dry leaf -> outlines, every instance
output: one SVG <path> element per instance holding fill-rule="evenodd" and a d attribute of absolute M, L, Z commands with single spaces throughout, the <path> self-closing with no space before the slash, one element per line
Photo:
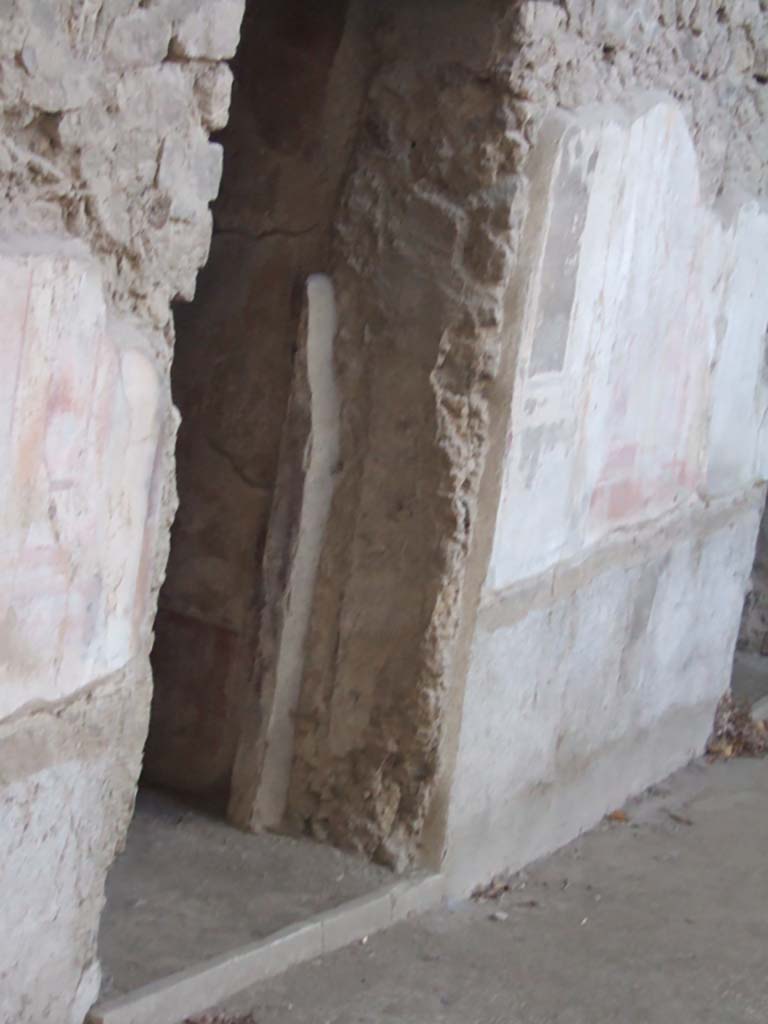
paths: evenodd
<path fill-rule="evenodd" d="M 729 759 L 734 757 L 747 756 L 759 757 L 768 755 L 768 732 L 765 722 L 752 720 L 750 707 L 747 702 L 737 700 L 728 692 L 721 700 L 716 711 L 713 732 L 708 742 L 707 753 L 711 758 Z"/>
<path fill-rule="evenodd" d="M 511 887 L 509 879 L 501 878 L 494 878 L 488 885 L 479 887 L 474 890 L 472 894 L 472 899 L 480 901 L 486 901 L 499 899 L 503 895 L 509 892 Z"/>
<path fill-rule="evenodd" d="M 606 817 L 608 821 L 619 823 L 628 823 L 629 818 L 625 811 L 620 809 L 609 813 Z"/>

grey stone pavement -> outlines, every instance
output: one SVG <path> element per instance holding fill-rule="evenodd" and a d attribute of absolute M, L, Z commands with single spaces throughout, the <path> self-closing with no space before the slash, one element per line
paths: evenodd
<path fill-rule="evenodd" d="M 768 1020 L 768 761 L 742 759 L 711 764 L 697 761 L 625 808 L 626 821 L 608 821 L 510 881 L 510 888 L 493 900 L 467 901 L 431 913 L 244 992 L 216 1011 L 231 1016 L 251 1014 L 256 1024 L 766 1024 Z"/>

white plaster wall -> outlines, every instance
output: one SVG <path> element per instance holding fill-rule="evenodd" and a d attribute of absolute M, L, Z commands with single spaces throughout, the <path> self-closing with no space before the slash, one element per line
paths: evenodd
<path fill-rule="evenodd" d="M 194 295 L 196 272 L 207 256 L 211 230 L 210 200 L 217 191 L 222 162 L 221 146 L 207 141 L 226 121 L 232 76 L 222 61 L 235 53 L 244 0 L 180 0 L 148 6 L 132 0 L 103 4 L 19 0 L 0 9 L 0 53 L 5 121 L 0 146 L 4 203 L 0 211 L 0 839 L 0 1022 L 80 1024 L 100 985 L 96 941 L 107 869 L 125 835 L 140 767 L 150 699 L 149 649 L 157 588 L 164 568 L 175 498 L 171 469 L 174 422 L 167 379 L 173 341 L 170 300 Z"/>
<path fill-rule="evenodd" d="M 550 183 L 532 216 L 541 218 L 538 258 L 530 278 L 511 419 L 503 487 L 487 589 L 495 592 L 574 554 L 617 529 L 694 501 L 705 491 L 721 493 L 749 485 L 756 475 L 758 426 L 766 411 L 766 388 L 759 372 L 768 307 L 768 290 L 759 287 L 760 255 L 768 241 L 768 218 L 750 203 L 724 221 L 701 202 L 695 152 L 682 115 L 671 102 L 648 100 L 646 110 L 635 115 L 598 108 L 548 126 L 553 157 L 543 169 Z"/>
<path fill-rule="evenodd" d="M 767 407 L 762 367 L 768 293 L 760 284 L 760 268 L 768 243 L 768 216 L 754 204 L 729 203 L 728 214 L 710 209 L 701 200 L 695 152 L 683 117 L 671 100 L 650 96 L 624 111 L 599 107 L 551 119 L 531 162 L 532 196 L 528 232 L 535 254 L 526 284 L 526 301 L 495 534 L 472 650 L 450 812 L 447 863 L 452 888 L 462 892 L 495 872 L 519 866 L 570 839 L 606 812 L 702 750 L 719 696 L 726 690 L 759 518 L 762 425 Z"/>
<path fill-rule="evenodd" d="M 148 571 L 155 538 L 146 534 L 162 420 L 159 380 L 139 336 L 128 324 L 108 318 L 99 270 L 79 245 L 50 243 L 23 246 L 11 243 L 0 249 L 0 307 L 3 311 L 3 336 L 0 352 L 0 467 L 4 498 L 0 515 L 0 719 L 28 704 L 60 699 L 126 665 L 139 649 L 139 626 L 145 618 L 149 586 Z"/>
<path fill-rule="evenodd" d="M 129 821 L 147 724 L 150 678 L 148 663 L 161 493 L 168 462 L 162 457 L 170 410 L 150 348 L 153 337 L 127 320 L 108 315 L 101 270 L 81 244 L 47 238 L 0 240 L 0 478 L 4 497 L 0 509 L 0 891 L 3 895 L 0 937 L 0 1020 L 28 1024 L 48 1020 L 79 1024 L 98 995 L 100 976 L 95 940 L 106 875 Z"/>
<path fill-rule="evenodd" d="M 150 683 L 147 659 L 139 657 L 105 683 L 89 691 L 88 697 L 0 722 L 0 889 L 2 893 L 2 930 L 0 934 L 0 1020 L 5 1024 L 80 1024 L 99 993 L 101 973 L 96 946 L 96 932 L 103 903 L 105 874 L 122 842 L 133 807 L 133 797 L 147 725 Z"/>
<path fill-rule="evenodd" d="M 656 548 L 642 563 L 610 566 L 564 596 L 530 612 L 519 606 L 505 621 L 505 609 L 487 608 L 478 621 L 461 733 L 460 750 L 454 786 L 446 869 L 452 891 L 463 893 L 502 870 L 515 869 L 565 843 L 608 812 L 700 752 L 712 725 L 714 706 L 728 680 L 759 513 L 749 507 L 708 535 Z"/>
<path fill-rule="evenodd" d="M 768 216 L 753 203 L 737 211 L 725 233 L 730 244 L 724 254 L 726 262 L 722 287 L 723 297 L 716 322 L 717 346 L 711 374 L 710 421 L 706 489 L 708 494 L 717 495 L 748 486 L 754 480 L 768 478 L 768 438 L 766 434 L 766 377 L 768 301 L 766 282 L 766 261 L 768 257 Z"/>

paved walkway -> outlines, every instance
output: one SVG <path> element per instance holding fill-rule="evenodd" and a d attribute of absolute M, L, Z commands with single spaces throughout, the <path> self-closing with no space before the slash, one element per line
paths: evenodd
<path fill-rule="evenodd" d="M 423 917 L 329 957 L 295 969 L 232 1000 L 221 1012 L 252 1015 L 256 1024 L 766 1024 L 768 1020 L 768 761 L 737 760 L 726 763 L 692 765 L 647 796 L 625 808 L 628 821 L 607 822 L 555 855 L 533 866 L 496 899 L 463 903 Z"/>

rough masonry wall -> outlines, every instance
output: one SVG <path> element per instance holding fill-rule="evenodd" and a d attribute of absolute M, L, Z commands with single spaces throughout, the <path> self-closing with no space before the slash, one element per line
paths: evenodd
<path fill-rule="evenodd" d="M 493 376 L 514 221 L 514 172 L 523 137 L 511 130 L 507 76 L 496 64 L 501 4 L 390 4 L 376 23 L 373 41 L 377 64 L 360 125 L 356 155 L 337 218 L 333 273 L 338 309 L 336 359 L 342 416 L 341 457 L 329 530 L 322 559 L 308 646 L 302 698 L 296 720 L 296 750 L 288 816 L 295 827 L 402 866 L 413 857 L 434 785 L 450 647 L 459 617 L 462 566 L 473 523 L 486 428 L 485 385 Z"/>
<path fill-rule="evenodd" d="M 416 856 L 436 866 L 443 858 L 464 677 L 471 661 L 471 634 L 491 552 L 524 301 L 520 281 L 531 254 L 519 243 L 533 185 L 525 161 L 550 112 L 662 91 L 679 105 L 695 145 L 703 202 L 735 189 L 751 197 L 764 195 L 766 77 L 765 15 L 758 3 L 542 3 L 393 6 L 377 40 L 386 65 L 372 83 L 355 167 L 340 210 L 335 277 L 339 296 L 338 357 L 344 402 L 343 456 L 331 536 L 326 544 L 300 711 L 290 810 L 295 825 L 400 864 Z M 490 445 L 491 457 L 480 489 L 481 471 Z M 752 545 L 746 526 L 742 548 Z"/>
<path fill-rule="evenodd" d="M 173 338 L 170 300 L 193 297 L 196 269 L 206 258 L 210 234 L 208 203 L 218 188 L 222 149 L 208 144 L 208 132 L 226 121 L 231 73 L 221 62 L 235 53 L 242 10 L 241 0 L 184 0 L 77 2 L 22 1 L 4 5 L 0 17 L 0 172 L 4 196 L 0 225 L 2 258 L 3 361 L 0 448 L 4 486 L 1 624 L 3 671 L 0 694 L 0 887 L 4 894 L 0 951 L 0 1018 L 13 1022 L 79 1024 L 100 987 L 96 937 L 107 869 L 122 841 L 131 812 L 149 711 L 152 623 L 175 502 L 171 459 L 176 424 L 167 379 Z"/>

